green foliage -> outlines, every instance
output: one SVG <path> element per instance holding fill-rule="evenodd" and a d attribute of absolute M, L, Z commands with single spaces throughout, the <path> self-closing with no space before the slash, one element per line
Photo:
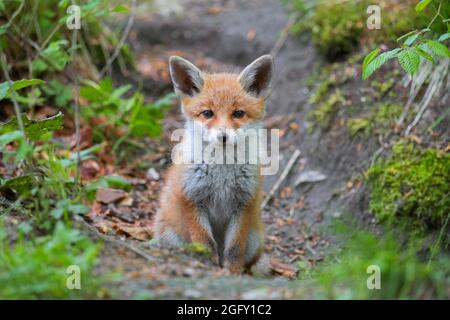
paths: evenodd
<path fill-rule="evenodd" d="M 347 127 L 349 131 L 350 135 L 362 135 L 363 137 L 367 137 L 372 134 L 380 134 L 384 133 L 390 129 L 395 125 L 395 121 L 401 114 L 403 109 L 401 105 L 395 104 L 391 104 L 390 103 L 378 105 L 373 107 L 365 117 L 352 118 L 348 120 Z"/>
<path fill-rule="evenodd" d="M 399 222 L 407 218 L 410 225 L 419 226 L 441 226 L 449 215 L 450 201 L 450 155 L 439 150 L 431 148 L 422 149 L 411 143 L 400 141 L 394 145 L 392 156 L 388 159 L 380 161 L 368 170 L 367 177 L 371 192 L 369 205 L 371 210 L 380 221 Z"/>
<path fill-rule="evenodd" d="M 47 97 L 53 98 L 56 107 L 63 108 L 67 107 L 72 99 L 72 91 L 70 86 L 66 85 L 55 79 L 49 81 L 47 85 L 42 88 Z"/>
<path fill-rule="evenodd" d="M 327 94 L 332 85 L 334 85 L 335 81 L 334 82 L 331 78 L 327 78 L 319 83 L 319 84 L 314 91 L 310 96 L 309 101 L 309 103 L 316 104 L 320 102 Z"/>
<path fill-rule="evenodd" d="M 367 7 L 373 3 L 367 0 L 353 1 L 328 0 L 320 1 L 294 0 L 284 0 L 289 8 L 296 16 L 297 20 L 292 29 L 294 33 L 300 33 L 308 29 L 312 34 L 314 43 L 318 50 L 328 59 L 333 60 L 353 52 L 358 47 L 360 43 L 384 44 L 391 42 L 393 35 L 409 31 L 414 24 L 418 24 L 419 17 L 416 16 L 413 9 L 408 7 L 404 8 L 403 1 L 397 1 L 387 8 L 387 4 L 382 4 L 382 28 L 379 30 L 367 30 L 366 26 L 367 12 Z"/>
<path fill-rule="evenodd" d="M 121 86 L 117 88 L 113 88 L 112 81 L 108 78 L 98 83 L 90 81 L 86 81 L 84 86 L 80 89 L 80 96 L 87 101 L 87 105 L 81 109 L 83 117 L 90 119 L 97 117 L 103 117 L 107 119 L 106 125 L 114 127 L 116 130 L 120 128 L 124 129 L 125 131 L 116 143 L 116 147 L 122 142 L 131 136 L 140 137 L 148 135 L 154 137 L 159 135 L 161 131 L 160 123 L 165 113 L 171 106 L 171 100 L 173 96 L 169 95 L 153 103 L 145 103 L 143 95 L 137 92 L 133 94 L 128 98 L 123 97 L 132 89 L 130 85 Z M 103 130 L 102 126 L 96 127 L 97 132 L 101 134 Z"/>
<path fill-rule="evenodd" d="M 31 86 L 40 84 L 45 83 L 45 81 L 38 79 L 22 79 L 24 80 L 13 81 L 11 86 L 8 82 L 6 82 L 0 83 L 0 100 L 11 97 L 10 96 L 12 91 L 17 91 L 24 88 Z"/>
<path fill-rule="evenodd" d="M 108 175 L 110 176 L 104 176 L 93 182 L 88 184 L 84 188 L 84 193 L 88 200 L 92 201 L 94 200 L 97 189 L 102 188 L 107 188 L 120 189 L 128 192 L 132 190 L 132 185 L 125 179 L 119 176 Z"/>
<path fill-rule="evenodd" d="M 319 51 L 328 58 L 332 59 L 352 52 L 353 48 L 358 44 L 359 38 L 362 32 L 363 25 L 361 22 L 361 13 L 359 9 L 359 4 L 354 2 L 348 2 L 345 4 L 339 4 L 334 1 L 328 1 L 320 4 L 316 7 L 315 14 L 312 20 L 313 28 L 312 27 L 313 40 Z"/>
<path fill-rule="evenodd" d="M 21 131 L 16 130 L 14 131 L 10 131 L 6 133 L 0 133 L 0 150 L 2 150 L 3 160 L 5 163 L 9 163 L 11 159 L 15 166 L 16 165 L 30 156 L 32 152 L 32 147 L 27 142 L 25 137 Z M 14 142 L 18 146 L 13 150 L 9 150 L 6 146 Z"/>
<path fill-rule="evenodd" d="M 26 115 L 21 115 L 24 129 L 26 137 L 34 141 L 39 140 L 45 135 L 53 131 L 57 130 L 62 129 L 63 125 L 63 117 L 62 113 L 59 113 L 54 116 L 45 119 L 37 120 L 29 120 Z M 0 126 L 0 134 L 8 133 L 19 129 L 18 120 L 17 118 L 13 118 L 13 119 L 6 123 Z"/>
<path fill-rule="evenodd" d="M 444 255 L 430 263 L 421 259 L 418 253 L 421 249 L 420 242 L 410 242 L 406 245 L 401 245 L 394 234 L 389 231 L 380 238 L 369 231 L 361 231 L 361 227 L 350 227 L 341 225 L 338 232 L 346 237 L 344 241 L 344 248 L 336 254 L 340 259 L 330 262 L 318 272 L 318 278 L 326 290 L 328 299 L 406 299 L 443 298 L 450 297 L 450 258 Z M 373 273 L 367 271 L 369 266 L 376 266 L 380 268 L 381 288 L 370 290 L 367 286 L 368 279 Z"/>
<path fill-rule="evenodd" d="M 407 33 L 397 39 L 401 46 L 392 50 L 384 52 L 380 54 L 380 49 L 376 49 L 370 52 L 363 61 L 362 70 L 362 76 L 363 80 L 367 79 L 378 69 L 391 59 L 396 58 L 402 67 L 408 74 L 413 75 L 419 70 L 421 58 L 431 61 L 435 63 L 436 59 L 441 58 L 450 58 L 450 51 L 445 43 L 450 37 L 448 34 L 450 27 L 449 21 L 445 19 L 445 15 L 450 13 L 450 5 L 447 1 L 427 0 L 422 0 L 415 6 L 416 12 L 422 12 L 434 2 L 437 6 L 429 24 L 425 27 L 419 30 L 415 30 Z"/>
<path fill-rule="evenodd" d="M 100 291 L 100 287 L 105 278 L 94 274 L 94 268 L 97 262 L 97 257 L 100 247 L 87 238 L 81 235 L 79 231 L 72 229 L 61 223 L 57 223 L 52 236 L 37 237 L 34 241 L 25 241 L 22 235 L 17 242 L 11 245 L 8 240 L 5 228 L 0 227 L 0 298 L 5 299 L 62 299 L 85 298 L 97 298 Z M 71 265 L 79 266 L 81 273 L 81 290 L 71 290 L 67 288 L 66 282 L 69 275 L 66 270 Z"/>
<path fill-rule="evenodd" d="M 9 74 L 25 74 L 44 79 L 53 78 L 52 83 L 41 87 L 47 95 L 43 96 L 41 90 L 35 87 L 36 82 L 22 94 L 16 98 L 22 106 L 31 107 L 44 104 L 66 107 L 72 97 L 70 85 L 63 85 L 51 75 L 66 70 L 66 67 L 76 55 L 76 67 L 78 77 L 94 78 L 98 76 L 97 66 L 103 66 L 119 42 L 119 25 L 115 31 L 112 26 L 117 25 L 105 23 L 108 19 L 116 19 L 117 15 L 125 14 L 128 8 L 123 5 L 113 7 L 108 0 L 82 0 L 75 3 L 80 6 L 81 20 L 80 30 L 75 31 L 65 27 L 70 15 L 67 10 L 72 3 L 67 0 L 54 0 L 38 1 L 18 0 L 2 2 L 0 9 L 0 17 L 6 22 L 0 28 L 0 51 L 5 54 L 10 67 Z M 132 60 L 128 47 L 125 43 L 117 59 L 124 65 Z M 0 100 L 4 94 L 3 86 L 0 86 Z"/>
<path fill-rule="evenodd" d="M 325 128 L 329 127 L 333 119 L 335 114 L 338 112 L 339 108 L 345 104 L 346 100 L 341 91 L 337 89 L 332 93 L 331 93 L 327 99 L 315 107 L 308 115 L 308 117 L 313 123 L 315 125 Z"/>

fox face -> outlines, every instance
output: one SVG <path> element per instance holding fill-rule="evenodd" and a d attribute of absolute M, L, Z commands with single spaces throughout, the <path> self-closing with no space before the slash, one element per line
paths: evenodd
<path fill-rule="evenodd" d="M 180 57 L 170 57 L 170 72 L 176 93 L 180 96 L 182 110 L 191 126 L 201 128 L 203 135 L 203 139 L 210 143 L 225 144 L 235 144 L 240 134 L 245 133 L 245 129 L 258 128 L 265 114 L 265 101 L 271 89 L 273 70 L 273 61 L 271 56 L 265 55 L 256 60 L 248 66 L 239 74 L 220 73 L 216 74 L 205 74 L 190 62 Z"/>

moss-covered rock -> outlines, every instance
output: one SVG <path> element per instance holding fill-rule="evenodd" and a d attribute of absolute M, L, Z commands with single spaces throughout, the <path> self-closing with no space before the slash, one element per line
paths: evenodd
<path fill-rule="evenodd" d="M 434 148 L 421 148 L 409 142 L 401 141 L 394 144 L 393 153 L 389 159 L 380 161 L 368 170 L 367 175 L 369 185 L 371 190 L 369 207 L 380 221 L 388 221 L 395 222 L 407 219 L 407 223 L 416 226 L 438 227 L 444 224 L 450 212 L 450 154 Z"/>

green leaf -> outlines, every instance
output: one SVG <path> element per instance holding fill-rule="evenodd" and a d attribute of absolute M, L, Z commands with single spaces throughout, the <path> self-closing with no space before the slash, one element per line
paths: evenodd
<path fill-rule="evenodd" d="M 431 2 L 433 0 L 421 0 L 415 7 L 416 12 L 420 12 L 424 10 Z"/>
<path fill-rule="evenodd" d="M 119 5 L 117 6 L 111 10 L 113 11 L 111 12 L 121 13 L 125 13 L 129 12 L 129 8 L 123 5 Z"/>
<path fill-rule="evenodd" d="M 411 49 L 407 49 L 405 50 L 404 50 L 398 54 L 398 60 L 400 64 L 405 71 L 411 75 L 415 74 L 417 71 L 419 67 L 420 63 L 420 57 L 418 53 L 415 50 Z"/>
<path fill-rule="evenodd" d="M 33 179 L 32 176 L 28 175 L 23 175 L 25 176 L 21 176 L 13 178 L 7 180 L 0 186 L 0 190 L 3 190 L 12 189 L 19 193 L 22 193 L 26 191 L 31 189 L 33 183 Z"/>
<path fill-rule="evenodd" d="M 363 69 L 362 78 L 364 80 L 365 80 L 369 77 L 378 69 L 388 61 L 396 56 L 399 51 L 401 51 L 400 47 L 395 49 L 390 51 L 388 51 L 383 53 L 374 58 L 371 62 L 368 63 L 365 69 Z"/>
<path fill-rule="evenodd" d="M 124 178 L 120 176 L 110 175 L 111 176 L 106 176 L 102 178 L 107 182 L 107 183 L 109 187 L 117 189 L 121 189 L 128 192 L 129 191 L 131 191 L 132 187 L 132 185 Z"/>
<path fill-rule="evenodd" d="M 435 61 L 433 57 L 427 52 L 420 47 L 414 47 L 414 49 L 419 55 L 428 60 L 434 63 L 435 63 Z"/>
<path fill-rule="evenodd" d="M 22 120 L 26 136 L 30 139 L 35 141 L 38 140 L 45 134 L 52 131 L 61 129 L 63 126 L 63 114 L 60 112 L 54 116 L 48 118 L 37 120 L 30 120 L 24 115 L 22 115 Z M 14 131 L 19 129 L 18 120 L 16 116 L 15 118 L 4 124 L 0 126 L 0 134 L 9 132 Z"/>
<path fill-rule="evenodd" d="M 12 86 L 9 85 L 8 82 L 4 82 L 0 84 L 0 101 L 11 93 L 11 87 L 16 91 L 29 86 L 41 84 L 45 83 L 45 81 L 38 79 L 24 79 L 12 82 Z"/>
<path fill-rule="evenodd" d="M 439 42 L 433 40 L 429 40 L 426 42 L 426 46 L 429 47 L 432 52 L 436 55 L 442 57 L 450 57 L 450 51 L 446 46 Z"/>
<path fill-rule="evenodd" d="M 415 34 L 410 36 L 405 40 L 404 44 L 408 46 L 412 45 L 417 39 L 419 36 L 419 34 Z"/>
<path fill-rule="evenodd" d="M 362 66 L 363 73 L 369 63 L 377 56 L 380 51 L 380 49 L 378 48 L 372 51 L 364 58 Z"/>
<path fill-rule="evenodd" d="M 450 32 L 448 32 L 446 33 L 441 35 L 438 40 L 439 42 L 443 42 L 449 39 L 450 39 Z"/>

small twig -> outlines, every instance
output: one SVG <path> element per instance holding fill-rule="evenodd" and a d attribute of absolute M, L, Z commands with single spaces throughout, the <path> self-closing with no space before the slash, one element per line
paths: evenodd
<path fill-rule="evenodd" d="M 75 126 L 76 146 L 76 154 L 77 160 L 75 176 L 75 182 L 77 186 L 79 186 L 80 178 L 80 170 L 81 160 L 80 147 L 81 143 L 80 128 L 80 111 L 78 99 L 79 91 L 78 77 L 73 73 L 74 84 L 74 88 L 76 96 L 74 99 Z M 71 61 L 73 61 L 77 45 L 78 30 L 74 29 L 72 36 L 71 53 Z"/>
<path fill-rule="evenodd" d="M 9 20 L 6 25 L 8 26 L 12 24 L 15 19 L 19 14 L 22 10 L 24 6 L 25 2 L 26 1 L 22 1 L 20 5 L 16 11 L 14 12 Z"/>
<path fill-rule="evenodd" d="M 276 182 L 273 186 L 268 194 L 262 202 L 261 206 L 261 210 L 263 210 L 267 204 L 271 199 L 279 188 L 281 184 L 286 178 L 288 174 L 294 165 L 296 161 L 299 157 L 301 153 L 302 152 L 298 149 L 297 148 L 291 157 L 287 165 L 282 173 Z"/>
<path fill-rule="evenodd" d="M 305 246 L 306 249 L 311 252 L 313 256 L 317 256 L 315 255 L 317 254 L 315 250 L 310 246 L 308 241 L 306 241 Z"/>
<path fill-rule="evenodd" d="M 292 26 L 295 22 L 297 18 L 297 14 L 291 14 L 285 26 L 282 30 L 281 33 L 272 49 L 271 49 L 270 53 L 274 58 L 278 53 L 279 51 L 283 46 L 289 36 L 290 30 Z"/>
<path fill-rule="evenodd" d="M 100 72 L 100 78 L 102 78 L 107 71 L 120 53 L 121 50 L 129 34 L 134 23 L 135 15 L 136 0 L 132 0 L 131 8 L 131 12 L 123 33 L 121 38 L 113 53 L 109 59 L 106 64 Z"/>
<path fill-rule="evenodd" d="M 14 107 L 17 118 L 20 131 L 22 132 L 25 137 L 25 132 L 22 119 L 19 105 L 16 98 L 16 94 L 15 90 L 13 86 L 13 83 L 10 78 L 9 75 L 7 67 L 7 62 L 5 54 L 0 54 L 1 65 L 3 70 L 4 75 L 9 85 L 9 89 L 11 90 L 11 98 L 13 102 Z"/>
<path fill-rule="evenodd" d="M 90 233 L 96 237 L 107 242 L 120 246 L 124 247 L 130 250 L 149 261 L 155 261 L 155 258 L 149 255 L 143 250 L 125 241 L 122 241 L 115 238 L 107 235 L 100 232 L 93 226 L 86 222 L 82 217 L 78 215 L 74 215 L 75 221 L 79 223 L 79 225 L 85 229 Z"/>

